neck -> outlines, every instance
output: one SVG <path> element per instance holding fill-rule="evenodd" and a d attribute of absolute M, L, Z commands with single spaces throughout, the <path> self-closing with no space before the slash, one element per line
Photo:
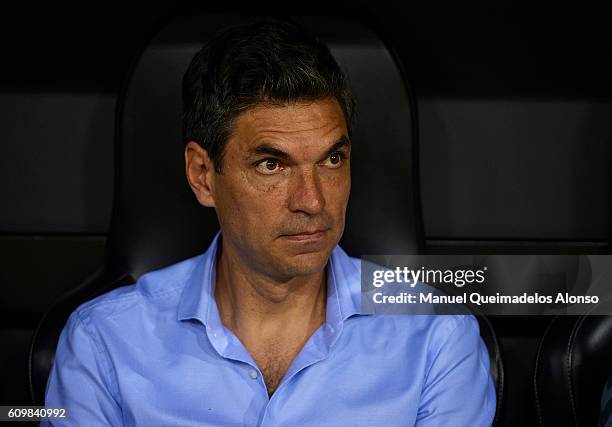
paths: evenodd
<path fill-rule="evenodd" d="M 310 336 L 325 320 L 327 288 L 325 270 L 312 275 L 295 277 L 281 282 L 260 272 L 254 271 L 244 262 L 224 247 L 218 259 L 216 275 L 215 296 L 221 320 L 224 325 L 242 339 L 248 337 L 271 337 Z"/>

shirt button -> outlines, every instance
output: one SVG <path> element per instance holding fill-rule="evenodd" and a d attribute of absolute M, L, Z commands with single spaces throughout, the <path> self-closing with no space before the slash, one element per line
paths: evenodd
<path fill-rule="evenodd" d="M 251 370 L 249 373 L 249 374 L 252 379 L 256 379 L 258 378 L 258 374 L 256 370 Z"/>

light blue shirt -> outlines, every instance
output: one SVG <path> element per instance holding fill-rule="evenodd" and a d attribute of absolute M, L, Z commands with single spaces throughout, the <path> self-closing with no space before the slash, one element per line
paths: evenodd
<path fill-rule="evenodd" d="M 438 426 L 469 427 L 490 426 L 495 412 L 495 391 L 489 372 L 489 356 L 480 336 L 477 320 L 471 316 L 395 315 L 360 315 L 360 261 L 347 255 L 339 246 L 334 249 L 327 267 L 328 290 L 325 323 L 312 335 L 292 362 L 274 394 L 269 398 L 262 375 L 251 356 L 235 335 L 222 325 L 214 296 L 216 254 L 219 233 L 205 253 L 142 276 L 134 285 L 118 288 L 80 306 L 70 317 L 60 337 L 46 392 L 46 406 L 51 407 L 68 407 L 69 420 L 52 425 L 99 426 L 334 426 Z"/>

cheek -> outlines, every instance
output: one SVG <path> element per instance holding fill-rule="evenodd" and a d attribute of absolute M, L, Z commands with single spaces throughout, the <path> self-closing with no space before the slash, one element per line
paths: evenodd
<path fill-rule="evenodd" d="M 326 197 L 326 203 L 335 210 L 344 212 L 349 198 L 351 184 L 350 173 L 349 171 L 343 171 L 343 173 L 331 174 L 325 177 Z"/>
<path fill-rule="evenodd" d="M 285 188 L 286 186 L 282 180 L 264 180 L 254 178 L 245 172 L 242 171 L 224 188 L 219 189 L 224 192 L 226 200 L 224 214 L 232 218 L 236 227 L 250 229 L 246 231 L 266 228 L 266 224 L 271 222 L 280 217 L 280 212 L 285 204 L 284 198 L 286 193 Z"/>

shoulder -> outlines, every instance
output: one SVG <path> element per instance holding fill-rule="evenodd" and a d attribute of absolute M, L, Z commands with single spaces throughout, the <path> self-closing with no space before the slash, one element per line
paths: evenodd
<path fill-rule="evenodd" d="M 78 306 L 70 317 L 76 317 L 87 326 L 93 323 L 102 323 L 116 322 L 122 319 L 126 321 L 154 312 L 176 310 L 182 292 L 187 284 L 192 278 L 193 271 L 202 260 L 203 255 L 198 255 L 163 268 L 143 274 L 135 283 L 114 289 L 88 301 Z"/>
<path fill-rule="evenodd" d="M 368 321 L 377 324 L 382 327 L 386 326 L 392 328 L 408 328 L 409 330 L 426 331 L 437 337 L 443 338 L 455 332 L 470 333 L 479 335 L 479 324 L 474 315 L 367 315 Z M 353 297 L 361 298 L 362 267 L 366 269 L 383 268 L 365 260 L 350 256 L 338 245 L 332 253 L 333 270 L 336 275 L 348 286 Z"/>
<path fill-rule="evenodd" d="M 479 323 L 473 315 L 435 315 L 375 314 L 359 316 L 359 322 L 375 331 L 377 335 L 386 334 L 394 336 L 396 340 L 401 340 L 403 336 L 409 342 L 415 338 L 431 351 L 435 351 L 443 346 L 454 337 L 463 337 L 466 341 L 470 336 L 475 345 L 480 336 Z"/>

